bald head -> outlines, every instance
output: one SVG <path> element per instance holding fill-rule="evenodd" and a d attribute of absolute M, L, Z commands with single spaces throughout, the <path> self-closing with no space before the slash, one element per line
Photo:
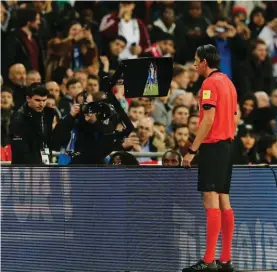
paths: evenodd
<path fill-rule="evenodd" d="M 153 120 L 151 118 L 147 117 L 146 118 L 142 118 L 139 122 L 137 127 L 138 129 L 138 134 L 140 141 L 148 141 L 148 140 L 153 134 Z"/>
<path fill-rule="evenodd" d="M 26 85 L 26 70 L 23 64 L 15 64 L 11 66 L 9 70 L 9 78 L 11 81 L 13 83 L 17 85 L 24 86 Z"/>
<path fill-rule="evenodd" d="M 54 96 L 56 101 L 59 101 L 60 97 L 60 87 L 57 82 L 53 81 L 50 81 L 46 83 L 46 87 L 47 89 L 50 93 L 50 94 Z"/>

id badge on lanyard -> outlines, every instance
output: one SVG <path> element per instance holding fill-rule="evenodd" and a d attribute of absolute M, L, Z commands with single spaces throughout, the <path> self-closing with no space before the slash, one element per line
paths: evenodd
<path fill-rule="evenodd" d="M 49 157 L 50 153 L 49 149 L 45 143 L 44 142 L 43 140 L 43 147 L 40 152 L 41 153 L 42 163 L 48 165 L 50 164 L 50 160 Z M 42 114 L 41 123 L 41 129 L 42 137 L 44 138 L 45 131 L 44 130 L 44 123 L 43 116 Z"/>
<path fill-rule="evenodd" d="M 49 165 L 50 163 L 49 154 L 50 156 L 49 148 L 45 148 L 39 153 L 41 153 L 42 163 L 45 164 Z"/>

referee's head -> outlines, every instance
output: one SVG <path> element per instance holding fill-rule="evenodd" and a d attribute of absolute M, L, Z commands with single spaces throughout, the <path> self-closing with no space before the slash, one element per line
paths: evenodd
<path fill-rule="evenodd" d="M 218 69 L 219 68 L 220 60 L 219 54 L 215 46 L 209 44 L 207 45 L 199 46 L 196 51 L 194 64 L 198 73 L 204 76 L 208 74 L 210 70 Z"/>

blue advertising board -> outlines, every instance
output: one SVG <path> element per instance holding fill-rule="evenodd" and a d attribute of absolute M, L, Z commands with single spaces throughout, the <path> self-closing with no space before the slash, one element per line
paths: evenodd
<path fill-rule="evenodd" d="M 205 215 L 201 200 L 201 196 L 197 190 L 197 169 L 147 167 L 131 168 L 94 167 L 2 167 L 1 196 L 2 207 L 1 220 L 1 270 L 9 272 L 44 272 L 49 271 L 66 272 L 105 272 L 129 271 L 148 272 L 179 272 L 185 267 L 197 261 L 204 254 L 205 240 Z M 277 169 L 263 168 L 234 168 L 231 192 L 231 200 L 235 215 L 235 230 L 233 246 L 233 262 L 239 270 L 277 269 L 277 187 L 273 172 Z M 216 255 L 220 254 L 220 241 Z"/>

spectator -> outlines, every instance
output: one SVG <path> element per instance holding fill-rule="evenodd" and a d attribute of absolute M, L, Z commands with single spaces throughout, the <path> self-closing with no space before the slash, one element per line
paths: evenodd
<path fill-rule="evenodd" d="M 14 102 L 15 106 L 15 110 L 19 109 L 26 101 L 26 71 L 25 67 L 21 64 L 15 64 L 10 67 L 9 72 L 9 86 L 13 91 Z"/>
<path fill-rule="evenodd" d="M 240 105 L 241 113 L 241 119 L 244 120 L 245 123 L 254 125 L 253 124 L 253 115 L 257 108 L 258 107 L 257 103 L 257 99 L 255 95 L 251 93 L 249 93 L 244 96 L 242 101 Z"/>
<path fill-rule="evenodd" d="M 146 49 L 144 55 L 143 53 L 143 57 L 174 57 L 175 50 L 174 47 L 174 37 L 170 34 L 159 31 L 156 35 L 155 42 L 150 48 Z"/>
<path fill-rule="evenodd" d="M 7 10 L 5 5 L 4 2 L 1 1 L 1 33 L 1 37 L 2 41 L 4 41 L 6 36 L 10 29 L 10 25 L 9 25 L 11 17 L 9 10 Z"/>
<path fill-rule="evenodd" d="M 10 132 L 9 128 L 12 114 L 13 114 L 13 109 L 14 105 L 13 98 L 12 90 L 11 89 L 7 87 L 3 87 L 1 90 L 1 146 L 4 147 L 10 144 Z"/>
<path fill-rule="evenodd" d="M 252 11 L 250 15 L 250 21 L 248 25 L 249 28 L 251 32 L 251 39 L 256 39 L 259 35 L 265 25 L 266 22 L 265 17 L 265 11 L 263 8 L 259 7 L 255 7 Z"/>
<path fill-rule="evenodd" d="M 61 94 L 60 87 L 57 83 L 58 82 L 52 81 L 50 81 L 46 83 L 46 87 L 49 92 L 52 96 L 54 96 L 56 103 L 57 106 L 61 98 Z"/>
<path fill-rule="evenodd" d="M 192 106 L 193 100 L 193 94 L 191 93 L 189 93 L 183 90 L 178 90 L 171 95 L 169 99 L 169 107 L 173 108 L 174 107 L 178 105 L 183 105 L 189 108 Z"/>
<path fill-rule="evenodd" d="M 47 96 L 46 105 L 46 107 L 53 108 L 51 109 L 56 109 L 56 103 L 55 96 L 54 96 L 50 94 Z"/>
<path fill-rule="evenodd" d="M 94 64 L 98 59 L 98 50 L 94 42 L 90 29 L 84 29 L 80 23 L 76 21 L 72 21 L 70 25 L 66 39 L 58 37 L 51 39 L 48 43 L 48 54 L 46 62 L 46 66 L 47 72 L 46 79 L 47 81 L 51 80 L 52 73 L 59 67 L 71 68 L 75 71 L 76 70 L 82 69 Z"/>
<path fill-rule="evenodd" d="M 79 80 L 81 84 L 83 89 L 86 89 L 87 87 L 88 77 L 87 73 L 83 72 L 85 71 L 78 70 L 80 71 L 76 71 L 73 76 L 75 79 Z"/>
<path fill-rule="evenodd" d="M 233 143 L 233 164 L 244 165 L 252 164 L 256 164 L 259 162 L 259 158 L 257 153 L 256 142 L 256 136 L 253 129 L 252 125 L 244 125 L 239 129 L 239 133 L 236 137 Z"/>
<path fill-rule="evenodd" d="M 186 66 L 188 70 L 189 76 L 189 83 L 186 90 L 187 92 L 191 92 L 195 95 L 199 92 L 203 80 L 200 78 L 198 73 L 197 72 L 193 63 L 187 63 Z"/>
<path fill-rule="evenodd" d="M 120 55 L 120 59 L 136 58 L 150 46 L 150 41 L 149 34 L 147 29 L 142 21 L 133 17 L 133 13 L 135 8 L 135 3 L 131 1 L 122 1 L 119 5 L 119 12 L 109 14 L 103 17 L 100 26 L 100 31 L 105 39 L 113 39 L 116 35 L 120 35 L 125 37 L 127 41 L 127 45 L 124 51 Z"/>
<path fill-rule="evenodd" d="M 99 88 L 99 80 L 98 76 L 90 75 L 89 74 L 87 83 L 87 87 L 86 89 L 88 93 L 93 95 L 94 94 L 100 91 Z"/>
<path fill-rule="evenodd" d="M 167 128 L 167 133 L 172 133 L 175 126 L 182 125 L 187 125 L 189 114 L 189 110 L 186 106 L 182 105 L 178 105 L 174 107 L 172 111 L 172 122 Z"/>
<path fill-rule="evenodd" d="M 276 89 L 274 90 L 273 90 L 271 94 L 270 101 L 271 107 L 273 111 L 275 116 L 276 116 L 276 120 L 277 118 L 277 89 Z"/>
<path fill-rule="evenodd" d="M 187 50 L 187 60 L 190 61 L 194 60 L 194 57 L 196 48 L 206 43 L 207 38 L 206 31 L 208 24 L 209 23 L 207 19 L 202 13 L 202 2 L 200 1 L 191 1 L 187 4 L 189 5 L 188 9 L 188 13 L 183 15 L 181 19 L 185 27 L 186 46 Z"/>
<path fill-rule="evenodd" d="M 180 154 L 174 150 L 167 150 L 169 151 L 165 152 L 162 158 L 162 165 L 166 167 L 176 167 L 176 166 L 180 167 L 182 162 L 182 158 Z"/>
<path fill-rule="evenodd" d="M 175 126 L 173 130 L 173 135 L 175 143 L 175 147 L 174 149 L 180 153 L 183 158 L 187 153 L 188 151 L 188 147 L 189 131 L 187 125 L 177 125 L 179 126 Z"/>
<path fill-rule="evenodd" d="M 130 119 L 134 127 L 137 128 L 137 126 L 140 120 L 145 117 L 145 110 L 144 106 L 137 101 L 135 100 L 133 100 L 130 104 L 128 110 L 128 116 Z"/>
<path fill-rule="evenodd" d="M 262 137 L 261 138 L 258 143 L 258 147 L 260 158 L 260 163 L 271 164 L 277 164 L 277 140 L 276 136 L 270 135 L 266 135 Z"/>
<path fill-rule="evenodd" d="M 176 81 L 172 80 L 170 86 L 170 92 L 171 94 L 178 90 L 179 90 L 179 85 Z"/>
<path fill-rule="evenodd" d="M 270 94 L 274 86 L 272 71 L 272 65 L 270 60 L 267 55 L 267 49 L 266 44 L 262 39 L 258 39 L 252 42 L 252 53 L 250 57 L 247 61 L 247 70 L 245 76 L 247 79 L 247 87 L 248 92 L 264 91 L 268 94 Z"/>
<path fill-rule="evenodd" d="M 176 64 L 178 65 L 174 65 L 173 70 L 173 81 L 175 81 L 178 85 L 178 89 L 186 90 L 190 81 L 189 76 L 188 70 L 182 65 Z"/>
<path fill-rule="evenodd" d="M 61 113 L 62 117 L 69 114 L 70 112 L 71 107 L 74 103 L 77 96 L 77 95 L 83 91 L 81 83 L 79 80 L 73 78 L 68 81 L 66 86 L 67 88 L 67 94 L 60 99 L 59 105 L 59 109 Z"/>
<path fill-rule="evenodd" d="M 169 53 L 172 57 L 176 49 L 175 60 L 179 63 L 184 63 L 186 59 L 185 41 L 183 37 L 185 33 L 185 29 L 184 26 L 180 20 L 176 20 L 174 6 L 172 5 L 164 5 L 164 6 L 161 12 L 161 17 L 154 21 L 152 29 L 150 34 L 153 41 L 156 41 L 160 39 L 160 32 L 168 34 L 173 37 L 168 41 L 171 41 L 168 52 L 162 55 L 165 55 Z M 173 48 L 175 44 L 175 49 Z"/>
<path fill-rule="evenodd" d="M 31 70 L 27 72 L 26 81 L 26 83 L 27 87 L 34 83 L 41 83 L 41 76 L 39 72 L 35 70 Z"/>
<path fill-rule="evenodd" d="M 57 83 L 60 87 L 61 94 L 62 96 L 66 94 L 67 92 L 67 90 L 66 85 L 69 79 L 69 78 L 73 77 L 73 73 L 72 69 L 69 68 L 59 67 L 53 72 L 52 79 L 53 81 L 57 82 Z"/>
<path fill-rule="evenodd" d="M 189 116 L 188 121 L 188 125 L 189 133 L 195 135 L 196 135 L 197 129 L 198 131 L 199 121 L 199 115 L 198 115 L 193 114 Z"/>
<path fill-rule="evenodd" d="M 171 120 L 171 116 L 170 107 L 168 104 L 168 96 L 164 97 L 157 97 L 155 100 L 154 110 L 152 116 L 156 122 L 160 122 L 162 124 L 166 127 L 170 124 Z"/>
<path fill-rule="evenodd" d="M 117 35 L 116 37 L 112 39 L 109 43 L 108 49 L 105 55 L 107 56 L 109 61 L 111 71 L 112 70 L 116 70 L 119 64 L 119 57 L 120 55 L 124 50 L 126 48 L 127 42 L 126 38 L 123 36 Z"/>
<path fill-rule="evenodd" d="M 145 110 L 145 116 L 148 117 L 152 117 L 152 113 L 154 112 L 155 108 L 154 99 L 149 97 L 141 97 L 137 99 L 139 100 L 139 102 L 144 106 Z"/>
<path fill-rule="evenodd" d="M 39 38 L 33 34 L 34 31 L 38 31 L 40 23 L 40 15 L 35 11 L 31 9 L 18 9 L 18 15 L 17 19 L 18 23 L 18 29 L 11 31 L 6 38 L 3 46 L 2 59 L 3 64 L 2 71 L 6 76 L 8 71 L 8 70 L 13 64 L 18 63 L 22 63 L 27 70 L 36 70 L 40 72 L 43 79 L 44 77 L 44 65 L 43 54 Z"/>
<path fill-rule="evenodd" d="M 139 165 L 139 163 L 135 157 L 127 152 L 123 151 L 120 151 L 113 153 L 111 156 L 108 164 L 113 165 L 131 165 L 136 166 L 134 165 Z"/>
<path fill-rule="evenodd" d="M 187 146 L 190 147 L 194 141 L 196 136 L 196 133 L 198 129 L 199 123 L 199 115 L 193 114 L 191 115 L 190 115 L 188 119 L 188 123 L 189 135 L 188 142 Z"/>
<path fill-rule="evenodd" d="M 246 40 L 250 39 L 251 35 L 251 31 L 250 30 L 246 25 L 247 14 L 247 10 L 245 7 L 241 6 L 235 6 L 232 10 L 232 19 L 233 23 L 236 28 L 237 35 L 239 35 L 245 40 Z"/>
<path fill-rule="evenodd" d="M 271 135 L 273 134 L 273 130 L 275 126 L 275 119 L 276 117 L 274 111 L 270 106 L 270 101 L 269 97 L 266 93 L 261 91 L 262 92 L 256 92 L 255 95 L 257 99 L 258 109 L 254 112 L 253 119 L 253 123 L 255 132 L 261 135 L 265 134 L 269 134 Z"/>
<path fill-rule="evenodd" d="M 11 122 L 11 129 L 12 164 L 49 164 L 49 158 L 51 146 L 52 126 L 54 115 L 54 110 L 47 107 L 45 107 L 48 94 L 49 94 L 47 90 L 42 84 L 34 83 L 29 87 L 27 95 L 27 104 L 23 105 L 15 114 Z"/>
<path fill-rule="evenodd" d="M 140 143 L 141 148 L 141 152 L 156 152 L 159 150 L 158 149 L 153 143 L 154 139 L 153 134 L 153 122 L 151 118 L 147 117 L 145 118 L 143 118 L 139 121 L 137 129 L 138 129 L 138 135 Z M 148 157 L 142 157 L 138 159 L 139 161 L 140 162 L 144 162 L 150 160 L 150 158 Z M 155 160 L 157 158 L 151 158 Z"/>
<path fill-rule="evenodd" d="M 208 26 L 207 32 L 211 43 L 217 47 L 220 57 L 220 70 L 228 76 L 233 82 L 236 87 L 238 94 L 240 100 L 247 91 L 245 85 L 245 81 L 246 79 L 244 75 L 245 65 L 245 61 L 247 58 L 249 50 L 249 45 L 248 41 L 244 39 L 241 35 L 237 34 L 236 28 L 228 23 L 228 19 L 224 17 L 217 18 L 216 24 Z"/>
<path fill-rule="evenodd" d="M 273 68 L 273 75 L 275 79 L 275 88 L 277 85 L 277 45 L 276 47 L 277 41 L 277 18 L 275 18 L 265 26 L 261 32 L 260 31 L 259 38 L 262 39 L 266 44 L 268 49 L 269 55 L 272 60 Z"/>

